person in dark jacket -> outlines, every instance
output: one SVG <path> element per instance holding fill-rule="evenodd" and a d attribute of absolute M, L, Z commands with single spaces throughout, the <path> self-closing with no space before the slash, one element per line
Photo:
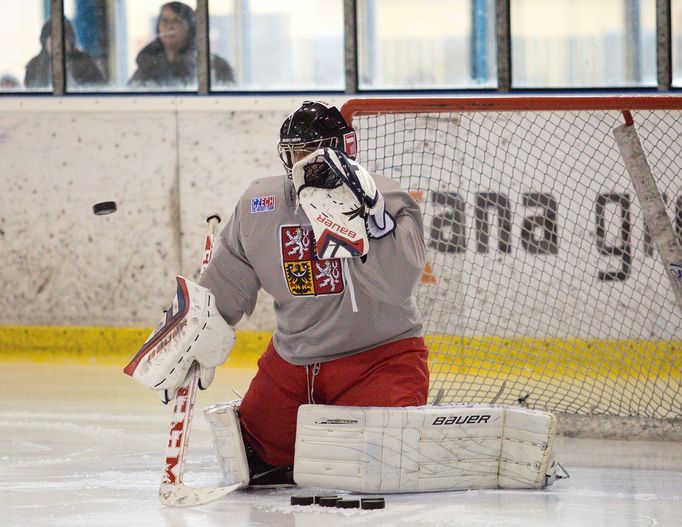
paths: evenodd
<path fill-rule="evenodd" d="M 180 2 L 170 2 L 162 5 L 157 21 L 156 30 L 157 38 L 142 49 L 139 53 L 136 60 L 138 68 L 130 80 L 131 86 L 158 86 L 179 87 L 196 85 L 196 49 L 195 45 L 196 35 L 195 14 L 192 8 Z M 233 70 L 225 60 L 211 53 L 210 57 L 212 85 L 234 83 Z"/>
<path fill-rule="evenodd" d="M 92 57 L 86 53 L 76 48 L 76 41 L 73 27 L 69 21 L 64 19 L 64 30 L 67 85 L 71 84 L 78 85 L 95 85 L 104 83 L 105 79 Z M 26 66 L 24 85 L 28 88 L 43 88 L 51 86 L 51 49 L 52 45 L 51 30 L 51 20 L 48 19 L 43 25 L 40 36 L 41 52 L 30 60 Z"/>

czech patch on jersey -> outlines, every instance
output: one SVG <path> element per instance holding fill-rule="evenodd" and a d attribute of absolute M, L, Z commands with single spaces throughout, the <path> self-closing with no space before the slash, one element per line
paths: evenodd
<path fill-rule="evenodd" d="M 314 240 L 312 232 L 297 225 L 286 225 L 281 227 L 280 237 L 283 271 L 290 293 L 295 296 L 309 296 L 341 293 L 344 288 L 340 259 L 316 259 L 314 255 Z"/>
<path fill-rule="evenodd" d="M 252 198 L 251 203 L 251 213 L 270 212 L 275 210 L 275 196 L 263 196 L 261 197 Z"/>

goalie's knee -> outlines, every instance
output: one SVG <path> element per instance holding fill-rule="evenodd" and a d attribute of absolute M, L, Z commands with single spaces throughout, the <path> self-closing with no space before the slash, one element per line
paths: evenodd
<path fill-rule="evenodd" d="M 208 407 L 203 411 L 212 433 L 214 449 L 217 456 L 220 468 L 226 485 L 240 484 L 245 487 L 249 484 L 250 475 L 248 462 L 237 411 L 239 404 L 239 400 L 223 403 L 218 403 Z"/>

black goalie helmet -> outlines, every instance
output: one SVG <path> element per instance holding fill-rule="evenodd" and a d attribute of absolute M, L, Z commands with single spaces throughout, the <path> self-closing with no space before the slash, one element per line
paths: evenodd
<path fill-rule="evenodd" d="M 320 148 L 331 147 L 344 151 L 350 158 L 355 159 L 356 155 L 356 137 L 354 129 L 346 122 L 337 108 L 320 101 L 305 101 L 302 106 L 289 115 L 281 127 L 278 148 L 280 157 L 289 176 L 294 163 L 294 152 L 310 153 Z"/>

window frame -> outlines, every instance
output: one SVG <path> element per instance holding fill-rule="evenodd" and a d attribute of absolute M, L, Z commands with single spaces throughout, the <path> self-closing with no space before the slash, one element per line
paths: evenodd
<path fill-rule="evenodd" d="M 624 92 L 679 91 L 682 87 L 672 86 L 672 53 L 671 0 L 656 0 L 656 86 L 586 88 L 582 87 L 548 88 L 514 88 L 512 80 L 512 60 L 510 0 L 495 0 L 495 21 L 497 76 L 497 86 L 489 88 L 395 89 L 387 90 L 359 88 L 358 53 L 358 0 L 343 0 L 344 48 L 345 85 L 343 90 L 306 90 L 258 91 L 250 90 L 212 91 L 210 84 L 209 13 L 208 0 L 196 0 L 197 45 L 197 75 L 198 87 L 196 91 L 145 91 L 143 95 L 209 95 L 216 96 L 252 94 L 287 95 L 314 93 L 343 94 L 402 93 L 503 93 L 516 92 L 520 93 L 603 92 L 620 91 Z M 50 0 L 50 12 L 62 15 L 51 17 L 52 33 L 59 44 L 52 47 L 51 61 L 52 67 L 52 96 L 81 96 L 83 92 L 69 92 L 66 85 L 64 42 L 64 0 Z M 13 92 L 0 95 L 46 95 L 43 93 L 30 92 Z M 87 95 L 122 94 L 108 90 L 98 90 Z M 130 91 L 125 93 L 139 95 L 143 93 Z"/>

